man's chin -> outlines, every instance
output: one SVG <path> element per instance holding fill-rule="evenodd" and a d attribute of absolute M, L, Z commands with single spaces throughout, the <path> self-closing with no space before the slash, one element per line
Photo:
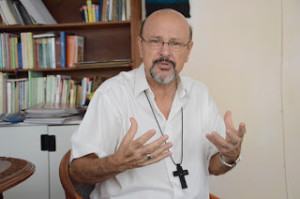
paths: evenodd
<path fill-rule="evenodd" d="M 167 76 L 160 76 L 156 75 L 152 76 L 155 81 L 161 84 L 165 84 L 165 85 L 170 83 L 174 80 L 176 76 L 175 73 L 174 74 Z"/>

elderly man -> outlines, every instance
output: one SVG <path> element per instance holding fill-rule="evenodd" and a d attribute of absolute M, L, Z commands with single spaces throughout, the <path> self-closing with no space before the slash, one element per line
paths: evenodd
<path fill-rule="evenodd" d="M 194 198 L 204 199 L 209 197 L 208 174 L 220 175 L 234 167 L 239 160 L 241 145 L 245 131 L 245 124 L 241 123 L 237 131 L 233 126 L 231 120 L 231 113 L 227 112 L 223 120 L 220 116 L 214 103 L 210 97 L 206 87 L 201 83 L 190 78 L 179 75 L 188 59 L 193 45 L 192 38 L 192 31 L 184 16 L 170 8 L 153 12 L 142 24 L 139 41 L 140 55 L 143 59 L 143 63 L 140 67 L 129 72 L 124 72 L 115 77 L 108 80 L 99 87 L 90 103 L 86 114 L 79 128 L 72 137 L 72 155 L 73 159 L 70 168 L 70 175 L 75 183 L 84 184 L 96 184 L 96 189 L 91 193 L 91 198 L 120 198 L 124 199 L 147 198 L 185 198 L 189 199 Z"/>

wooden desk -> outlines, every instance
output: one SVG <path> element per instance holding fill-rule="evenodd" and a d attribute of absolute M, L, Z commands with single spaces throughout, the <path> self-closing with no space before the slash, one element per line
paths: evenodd
<path fill-rule="evenodd" d="M 3 199 L 3 192 L 13 187 L 22 182 L 28 178 L 33 174 L 35 170 L 35 166 L 30 162 L 25 160 L 14 158 L 0 157 L 0 199 Z"/>

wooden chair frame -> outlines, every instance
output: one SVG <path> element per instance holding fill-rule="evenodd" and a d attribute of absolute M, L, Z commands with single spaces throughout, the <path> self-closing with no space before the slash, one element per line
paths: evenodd
<path fill-rule="evenodd" d="M 66 152 L 66 153 L 63 157 L 60 163 L 59 170 L 59 172 L 60 180 L 65 192 L 66 199 L 83 199 L 79 194 L 75 188 L 71 180 L 69 173 L 69 165 L 71 153 L 71 150 L 70 150 Z M 219 199 L 219 198 L 212 194 L 210 194 L 210 199 Z"/>

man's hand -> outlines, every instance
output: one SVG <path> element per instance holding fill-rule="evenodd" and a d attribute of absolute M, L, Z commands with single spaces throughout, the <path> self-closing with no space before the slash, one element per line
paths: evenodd
<path fill-rule="evenodd" d="M 153 130 L 151 130 L 134 140 L 133 140 L 136 134 L 138 128 L 138 124 L 134 118 L 130 118 L 131 126 L 129 130 L 122 141 L 119 148 L 113 156 L 113 162 L 123 171 L 128 169 L 140 167 L 148 165 L 159 161 L 171 155 L 171 152 L 167 150 L 172 147 L 172 143 L 165 143 L 169 137 L 167 135 L 163 135 L 158 139 L 150 143 L 146 144 L 148 140 L 154 136 L 156 132 Z M 151 154 L 151 159 L 148 159 L 147 154 Z"/>
<path fill-rule="evenodd" d="M 231 113 L 232 112 L 228 111 L 225 113 L 224 120 L 226 128 L 226 137 L 225 139 L 215 132 L 213 132 L 210 134 L 206 134 L 207 139 L 215 145 L 219 151 L 219 152 L 222 156 L 223 160 L 228 163 L 233 163 L 238 157 L 240 155 L 243 138 L 246 131 L 245 123 L 243 123 L 243 122 L 239 124 L 239 128 L 237 131 L 233 126 L 231 117 Z"/>

